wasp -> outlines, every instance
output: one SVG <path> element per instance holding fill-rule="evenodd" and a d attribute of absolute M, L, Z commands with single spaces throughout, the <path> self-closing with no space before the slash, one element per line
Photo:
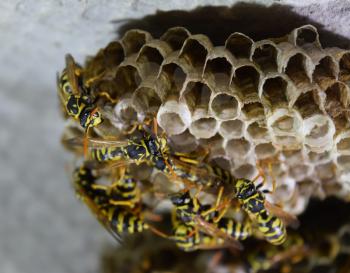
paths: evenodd
<path fill-rule="evenodd" d="M 262 191 L 259 189 L 263 186 L 263 182 L 257 186 L 254 185 L 254 181 L 246 179 L 237 179 L 234 187 L 235 195 L 242 207 L 256 222 L 259 230 L 264 236 L 267 241 L 274 245 L 279 245 L 285 242 L 287 234 L 285 225 L 282 219 L 294 226 L 298 226 L 298 220 L 294 216 L 290 215 L 279 208 L 269 203 L 265 198 L 264 193 L 271 193 L 267 190 Z"/>
<path fill-rule="evenodd" d="M 197 233 L 200 232 L 206 234 L 211 237 L 219 239 L 223 242 L 228 242 L 235 248 L 242 249 L 241 244 L 236 240 L 242 240 L 246 238 L 250 235 L 251 231 L 250 227 L 246 226 L 244 227 L 238 223 L 234 223 L 233 220 L 223 217 L 227 210 L 226 204 L 221 202 L 223 191 L 223 187 L 221 187 L 218 193 L 216 202 L 213 206 L 209 205 L 202 205 L 197 197 L 199 190 L 196 195 L 192 197 L 189 191 L 177 193 L 171 196 L 170 199 L 175 207 L 175 211 L 173 215 L 173 223 L 176 227 L 179 223 L 185 225 L 194 227 L 193 233 Z"/>
<path fill-rule="evenodd" d="M 87 87 L 83 84 L 83 80 L 82 76 L 83 72 L 82 67 L 78 65 L 70 54 L 66 54 L 66 68 L 62 71 L 61 75 L 57 77 L 58 92 L 61 101 L 65 109 L 67 114 L 72 117 L 79 122 L 82 127 L 87 130 L 89 127 L 93 127 L 99 125 L 103 120 L 100 113 L 97 108 L 94 100 L 91 96 Z"/>
<path fill-rule="evenodd" d="M 250 269 L 254 272 L 259 272 L 262 270 L 268 270 L 274 268 L 279 264 L 281 265 L 281 272 L 291 272 L 291 268 L 293 264 L 296 264 L 307 258 L 310 254 L 310 249 L 305 243 L 303 238 L 299 235 L 295 233 L 291 233 L 283 244 L 277 246 L 264 244 L 259 246 L 256 250 L 250 253 L 247 258 L 248 265 Z"/>
<path fill-rule="evenodd" d="M 113 196 L 107 187 L 98 185 L 96 182 L 97 177 L 92 174 L 92 170 L 86 166 L 82 166 L 74 171 L 74 176 L 73 184 L 78 198 L 82 200 L 105 228 L 116 240 L 120 242 L 122 241 L 121 236 L 122 233 L 132 234 L 137 232 L 141 232 L 148 229 L 159 235 L 164 237 L 163 233 L 144 221 L 142 216 L 132 211 L 128 206 L 131 203 L 118 203 L 120 200 Z M 129 199 L 128 202 L 132 202 Z"/>

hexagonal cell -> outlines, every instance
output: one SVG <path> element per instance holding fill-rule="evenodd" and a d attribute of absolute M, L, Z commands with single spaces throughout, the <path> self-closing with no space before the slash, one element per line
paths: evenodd
<path fill-rule="evenodd" d="M 157 114 L 157 119 L 158 123 L 162 129 L 166 132 L 168 136 L 181 134 L 187 129 L 191 121 L 191 113 L 185 103 L 178 102 L 174 100 L 168 100 L 162 105 L 160 107 Z"/>
<path fill-rule="evenodd" d="M 295 35 L 294 38 L 294 44 L 300 47 L 306 47 L 310 45 L 311 44 L 318 46 L 320 45 L 319 40 L 319 36 L 317 30 L 314 26 L 310 25 L 307 25 L 303 26 L 294 30 L 293 33 Z"/>
<path fill-rule="evenodd" d="M 223 120 L 233 119 L 237 117 L 239 112 L 239 104 L 237 99 L 232 95 L 224 93 L 219 93 L 214 96 L 214 97 L 211 102 L 210 107 L 212 111 L 216 118 Z"/>
<path fill-rule="evenodd" d="M 253 54 L 252 59 L 254 63 L 258 64 L 263 71 L 277 71 L 277 50 L 275 45 L 268 43 L 267 44 L 263 44 L 256 48 Z"/>
<path fill-rule="evenodd" d="M 243 102 L 250 102 L 250 98 L 254 98 L 258 97 L 258 90 L 260 78 L 260 74 L 254 66 L 245 65 L 240 67 L 236 69 L 233 77 L 232 82 L 242 98 Z"/>
<path fill-rule="evenodd" d="M 299 149 L 295 150 L 286 150 L 281 152 L 281 154 L 283 157 L 283 161 L 284 161 L 290 166 L 296 165 L 302 163 L 306 161 L 306 159 L 304 151 L 302 149 Z"/>
<path fill-rule="evenodd" d="M 206 60 L 207 54 L 208 56 L 208 51 L 204 45 L 201 40 L 196 39 L 192 36 L 186 40 L 180 52 L 179 58 L 183 58 L 187 62 L 197 71 L 201 73 Z"/>
<path fill-rule="evenodd" d="M 262 97 L 267 104 L 268 102 L 269 107 L 279 106 L 288 104 L 287 89 L 287 84 L 286 80 L 279 76 L 275 76 L 277 77 L 267 78 L 264 82 L 262 88 Z"/>
<path fill-rule="evenodd" d="M 141 77 L 138 71 L 134 66 L 128 65 L 126 66 L 120 66 L 117 70 L 116 75 L 114 81 L 115 83 L 118 87 L 118 92 L 121 94 L 125 94 L 134 92 L 141 82 Z"/>
<path fill-rule="evenodd" d="M 315 114 L 321 114 L 321 110 L 319 106 L 320 99 L 318 91 L 314 89 L 306 92 L 300 95 L 295 102 L 293 106 L 294 108 L 298 110 L 301 115 L 303 119 L 305 119 Z"/>
<path fill-rule="evenodd" d="M 186 152 L 186 153 L 194 151 L 197 149 L 198 145 L 196 138 L 190 133 L 188 129 L 182 133 L 178 135 L 174 135 L 169 138 L 170 140 L 170 144 L 175 151 L 180 152 Z"/>
<path fill-rule="evenodd" d="M 190 32 L 186 29 L 182 27 L 174 27 L 169 29 L 161 36 L 160 40 L 162 40 L 169 44 L 169 45 L 174 51 L 176 50 L 180 50 L 182 47 L 186 39 L 190 36 Z"/>
<path fill-rule="evenodd" d="M 335 131 L 335 127 L 332 121 L 327 116 L 323 115 L 316 115 L 304 121 L 305 144 L 308 146 L 311 151 L 316 152 L 323 152 L 330 149 L 333 145 L 333 138 Z"/>
<path fill-rule="evenodd" d="M 301 84 L 308 83 L 310 82 L 310 80 L 307 75 L 306 70 L 306 58 L 303 54 L 299 53 L 297 53 L 288 60 L 288 63 L 285 72 L 297 87 Z"/>
<path fill-rule="evenodd" d="M 350 152 L 350 136 L 346 137 L 345 137 L 339 140 L 339 142 L 337 142 L 336 147 L 337 147 L 337 151 L 341 154 L 349 154 Z"/>
<path fill-rule="evenodd" d="M 322 163 L 329 160 L 331 156 L 331 152 L 330 151 L 326 151 L 319 153 L 311 151 L 308 152 L 308 157 L 311 163 L 316 164 Z"/>
<path fill-rule="evenodd" d="M 305 164 L 300 163 L 290 167 L 289 170 L 289 172 L 290 176 L 294 178 L 295 180 L 300 181 L 304 179 L 309 176 L 312 170 L 312 166 Z"/>
<path fill-rule="evenodd" d="M 280 111 L 276 111 L 272 116 L 268 117 L 267 121 L 267 125 L 268 127 L 274 135 L 280 136 L 287 135 L 295 136 L 299 134 L 302 129 L 302 121 L 300 117 L 296 114 L 297 113 L 292 111 L 288 111 L 288 109 L 280 109 Z"/>
<path fill-rule="evenodd" d="M 238 119 L 236 119 L 234 120 L 223 121 L 220 125 L 219 132 L 224 138 L 237 138 L 242 136 L 244 128 L 244 122 Z"/>
<path fill-rule="evenodd" d="M 116 105 L 114 109 L 115 112 L 117 117 L 124 123 L 127 124 L 133 124 L 137 122 L 138 120 L 138 114 L 132 103 L 132 100 L 128 98 L 126 98 L 121 100 L 116 104 Z"/>
<path fill-rule="evenodd" d="M 273 139 L 273 144 L 276 148 L 281 149 L 290 149 L 292 150 L 296 149 L 300 149 L 302 145 L 302 143 L 300 139 L 296 137 L 292 136 L 274 136 Z"/>
<path fill-rule="evenodd" d="M 262 143 L 255 146 L 255 153 L 258 160 L 267 158 L 271 157 L 275 155 L 276 151 L 275 147 L 270 143 Z"/>
<path fill-rule="evenodd" d="M 191 133 L 192 134 L 197 138 L 202 138 L 204 139 L 209 138 L 215 135 L 217 131 L 218 124 L 216 120 L 217 119 L 215 119 L 211 117 L 204 117 L 206 118 L 201 118 L 192 122 L 189 129 Z"/>
<path fill-rule="evenodd" d="M 318 178 L 322 180 L 325 180 L 333 178 L 335 174 L 335 171 L 336 167 L 333 162 L 328 162 L 326 163 L 317 165 L 316 167 L 315 165 L 315 172 Z"/>
<path fill-rule="evenodd" d="M 337 163 L 340 168 L 345 170 L 349 170 L 350 168 L 350 155 L 342 155 L 337 157 Z"/>
<path fill-rule="evenodd" d="M 316 66 L 312 76 L 313 81 L 317 82 L 318 84 L 322 85 L 322 82 L 329 81 L 336 78 L 336 68 L 337 64 L 334 61 L 330 56 L 324 56 L 319 62 Z"/>
<path fill-rule="evenodd" d="M 305 179 L 301 181 L 298 181 L 297 185 L 298 189 L 298 194 L 303 196 L 307 197 L 311 196 L 314 190 L 317 186 L 317 182 L 308 178 Z"/>
<path fill-rule="evenodd" d="M 161 104 L 161 100 L 157 93 L 156 93 L 155 89 L 148 87 L 144 87 L 140 86 L 142 87 L 137 88 L 134 93 L 132 98 L 133 104 L 137 110 L 142 112 L 145 113 L 157 113 L 158 110 Z"/>
<path fill-rule="evenodd" d="M 225 43 L 225 48 L 232 53 L 232 55 L 236 57 L 237 58 L 249 58 L 250 56 L 252 46 L 253 42 L 249 37 L 241 33 L 239 33 L 235 32 L 229 36 Z"/>
<path fill-rule="evenodd" d="M 251 149 L 251 144 L 244 138 L 240 138 L 238 139 L 232 139 L 227 142 L 226 147 L 226 151 L 227 155 L 231 157 L 242 158 L 246 156 L 247 156 Z"/>
<path fill-rule="evenodd" d="M 348 108 L 350 98 L 349 97 L 349 89 L 344 83 L 340 82 L 336 82 L 325 90 L 326 97 L 324 107 L 326 111 L 332 118 L 338 127 L 346 127 L 347 121 L 348 123 L 346 113 L 348 111 L 347 106 Z"/>
<path fill-rule="evenodd" d="M 215 135 L 209 138 L 204 138 L 199 140 L 201 145 L 204 147 L 208 148 L 212 151 L 210 152 L 214 151 L 214 152 L 222 149 L 224 140 L 219 134 L 215 134 Z"/>
<path fill-rule="evenodd" d="M 197 108 L 208 110 L 208 107 L 210 99 L 212 92 L 210 88 L 204 83 L 197 81 L 189 81 L 187 83 L 183 93 L 182 94 L 181 98 L 185 100 L 189 108 L 193 111 Z"/>
<path fill-rule="evenodd" d="M 160 67 L 164 59 L 164 57 L 160 51 L 155 47 L 149 46 L 150 45 L 146 45 L 141 48 L 141 49 L 136 60 L 136 61 L 140 66 L 144 72 L 142 73 L 148 76 L 156 76 L 159 72 Z"/>
<path fill-rule="evenodd" d="M 259 102 L 252 102 L 254 103 L 250 103 L 244 104 L 244 105 L 241 110 L 247 120 L 260 120 L 265 118 L 264 109 L 263 105 Z"/>
<path fill-rule="evenodd" d="M 250 139 L 255 142 L 263 141 L 265 140 L 266 141 L 270 139 L 269 133 L 266 125 L 264 120 L 260 120 L 262 121 L 256 121 L 249 124 L 246 131 Z"/>
<path fill-rule="evenodd" d="M 242 178 L 251 179 L 256 176 L 257 171 L 256 173 L 256 168 L 252 165 L 248 163 L 247 163 L 240 166 L 233 171 L 235 177 L 238 178 Z"/>
<path fill-rule="evenodd" d="M 124 47 L 126 56 L 129 56 L 133 54 L 138 53 L 143 45 L 148 41 L 152 39 L 151 35 L 147 32 L 140 30 L 134 29 L 127 31 L 121 40 L 121 41 Z"/>
<path fill-rule="evenodd" d="M 343 54 L 343 55 L 339 61 L 339 69 L 340 67 L 339 79 L 342 81 L 348 81 L 350 77 L 350 52 Z"/>
<path fill-rule="evenodd" d="M 218 57 L 211 59 L 207 60 L 204 70 L 204 77 L 205 77 L 207 81 L 211 82 L 215 85 L 213 86 L 224 88 L 228 86 L 231 79 L 232 70 L 232 66 L 231 64 L 226 58 L 222 57 Z"/>
<path fill-rule="evenodd" d="M 164 65 L 163 65 L 159 74 L 158 79 L 159 80 L 164 82 L 164 90 L 161 90 L 164 94 L 165 99 L 166 98 L 170 96 L 173 95 L 176 97 L 178 97 L 182 89 L 187 76 L 186 72 L 184 71 L 183 67 L 176 63 L 168 63 Z"/>

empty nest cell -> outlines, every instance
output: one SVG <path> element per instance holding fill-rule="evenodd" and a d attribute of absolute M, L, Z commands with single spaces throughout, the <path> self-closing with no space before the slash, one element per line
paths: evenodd
<path fill-rule="evenodd" d="M 244 128 L 244 124 L 242 120 L 237 119 L 233 120 L 223 121 L 220 125 L 219 132 L 223 137 L 228 139 L 231 138 L 237 138 L 242 137 Z"/>
<path fill-rule="evenodd" d="M 234 176 L 237 178 L 242 178 L 251 179 L 255 176 L 257 172 L 255 167 L 251 164 L 247 163 L 245 163 L 236 168 L 233 172 Z"/>
<path fill-rule="evenodd" d="M 121 41 L 125 50 L 125 52 L 126 56 L 130 56 L 130 55 L 138 53 L 142 47 L 147 42 L 152 39 L 151 35 L 147 32 L 140 30 L 138 30 L 134 29 L 136 30 L 131 30 L 127 31 Z"/>
<path fill-rule="evenodd" d="M 157 113 L 158 110 L 161 104 L 161 100 L 154 88 L 144 86 L 140 86 L 140 87 L 136 89 L 134 93 L 132 98 L 133 102 L 133 104 L 137 110 L 142 112 L 143 113 Z"/>
<path fill-rule="evenodd" d="M 287 91 L 287 84 L 286 80 L 279 76 L 275 76 L 277 77 L 266 78 L 264 82 L 262 88 L 262 97 L 264 102 L 271 108 L 276 108 L 280 106 L 287 106 L 288 102 Z"/>
<path fill-rule="evenodd" d="M 307 164 L 302 164 L 302 163 L 290 167 L 289 170 L 289 175 L 294 179 L 297 181 L 301 181 L 310 175 L 312 171 L 312 166 L 311 166 Z"/>
<path fill-rule="evenodd" d="M 328 82 L 336 78 L 336 66 L 337 66 L 333 59 L 329 56 L 324 56 L 319 62 L 316 66 L 312 76 L 312 79 L 321 86 L 327 86 Z"/>
<path fill-rule="evenodd" d="M 207 60 L 204 70 L 204 77 L 206 81 L 210 82 L 214 86 L 217 88 L 224 88 L 226 89 L 229 85 L 231 78 L 232 70 L 232 66 L 230 62 L 224 57 L 219 57 Z"/>
<path fill-rule="evenodd" d="M 293 31 L 292 36 L 294 33 L 295 37 L 294 43 L 296 46 L 303 47 L 309 47 L 310 45 L 314 45 L 319 46 L 319 39 L 317 29 L 311 25 L 305 25 Z"/>
<path fill-rule="evenodd" d="M 315 167 L 315 172 L 318 178 L 322 180 L 325 180 L 333 178 L 335 174 L 335 169 L 336 167 L 333 162 L 328 162 L 326 163 L 320 164 L 316 166 Z"/>
<path fill-rule="evenodd" d="M 237 58 L 249 58 L 251 53 L 251 49 L 253 44 L 253 41 L 247 36 L 241 33 L 234 33 L 229 36 L 225 43 L 225 48 L 232 53 L 233 56 Z"/>
<path fill-rule="evenodd" d="M 262 143 L 255 146 L 255 153 L 258 160 L 267 158 L 271 157 L 275 155 L 276 151 L 275 147 L 270 143 Z"/>
<path fill-rule="evenodd" d="M 251 149 L 251 145 L 249 141 L 248 141 L 244 138 L 241 138 L 237 139 L 232 139 L 227 142 L 226 147 L 226 154 L 232 158 L 243 158 L 247 156 Z"/>
<path fill-rule="evenodd" d="M 135 67 L 130 65 L 125 65 L 127 66 L 119 66 L 116 73 L 114 80 L 115 83 L 118 88 L 117 89 L 119 94 L 125 95 L 125 94 L 134 92 L 141 82 L 141 77 L 138 71 Z"/>
<path fill-rule="evenodd" d="M 181 66 L 176 63 L 167 63 L 169 64 L 164 64 L 161 69 L 158 79 L 164 82 L 165 89 L 161 92 L 164 92 L 163 97 L 166 98 L 172 95 L 176 97 L 178 97 L 180 92 L 182 89 L 187 76 L 186 77 L 186 73 Z"/>
<path fill-rule="evenodd" d="M 190 35 L 189 31 L 186 29 L 182 27 L 176 27 L 168 29 L 161 37 L 160 40 L 165 41 L 174 51 L 179 50 L 181 49 L 185 41 Z"/>
<path fill-rule="evenodd" d="M 244 104 L 241 110 L 246 120 L 250 121 L 255 120 L 260 120 L 265 118 L 264 109 L 263 105 L 259 102 L 254 102 L 250 103 Z"/>
<path fill-rule="evenodd" d="M 265 141 L 270 140 L 269 133 L 266 124 L 264 120 L 259 120 L 261 121 L 255 121 L 249 124 L 246 131 L 249 138 L 254 142 Z"/>
<path fill-rule="evenodd" d="M 319 106 L 320 100 L 320 99 L 318 91 L 319 90 L 313 89 L 299 95 L 293 106 L 293 108 L 298 110 L 298 111 L 304 120 L 316 114 L 321 114 L 321 110 Z"/>
<path fill-rule="evenodd" d="M 142 69 L 144 75 L 150 76 L 154 76 L 158 75 L 159 71 L 159 69 L 164 59 L 164 57 L 159 50 L 155 47 L 150 46 L 148 45 L 144 45 L 141 49 L 136 60 L 136 61 Z"/>
<path fill-rule="evenodd" d="M 347 109 L 349 102 L 349 91 L 347 87 L 344 83 L 340 82 L 335 83 L 325 90 L 326 99 L 325 100 L 324 107 L 326 111 L 333 119 L 340 118 L 344 118 L 345 114 L 349 109 Z"/>
<path fill-rule="evenodd" d="M 172 147 L 173 148 L 178 152 L 191 152 L 196 150 L 198 146 L 196 139 L 189 131 L 188 129 L 182 133 L 178 135 L 174 135 L 170 137 L 170 143 Z"/>
<path fill-rule="evenodd" d="M 210 108 L 214 116 L 219 119 L 224 120 L 233 119 L 237 117 L 239 113 L 239 103 L 238 101 L 233 95 L 225 93 L 218 93 L 213 97 L 210 104 Z"/>
<path fill-rule="evenodd" d="M 199 40 L 189 37 L 185 42 L 180 52 L 179 58 L 182 58 L 193 67 L 196 72 L 201 74 L 208 54 L 208 50 L 206 48 Z"/>
<path fill-rule="evenodd" d="M 211 90 L 208 85 L 202 82 L 198 81 L 189 81 L 187 83 L 183 93 L 182 94 L 181 98 L 185 100 L 189 108 L 193 111 L 198 108 L 208 110 L 208 107 L 212 91 Z"/>
<path fill-rule="evenodd" d="M 266 72 L 271 71 L 277 71 L 278 68 L 277 63 L 277 51 L 276 46 L 270 43 L 266 43 L 258 46 L 255 50 L 252 57 L 253 62 L 259 65 L 260 69 Z"/>
<path fill-rule="evenodd" d="M 286 67 L 285 72 L 293 82 L 296 86 L 301 86 L 310 82 L 310 80 L 308 77 L 306 70 L 306 58 L 303 54 L 299 53 L 297 53 L 289 59 Z"/>
<path fill-rule="evenodd" d="M 236 69 L 232 80 L 232 83 L 239 93 L 242 98 L 242 101 L 249 103 L 253 98 L 253 100 L 257 98 L 258 96 L 258 91 L 260 78 L 260 74 L 257 70 L 253 65 L 246 65 L 240 67 Z"/>
<path fill-rule="evenodd" d="M 205 139 L 213 137 L 216 133 L 218 128 L 218 123 L 216 119 L 211 117 L 202 117 L 192 122 L 189 129 L 191 133 L 192 134 L 197 138 L 201 138 Z"/>

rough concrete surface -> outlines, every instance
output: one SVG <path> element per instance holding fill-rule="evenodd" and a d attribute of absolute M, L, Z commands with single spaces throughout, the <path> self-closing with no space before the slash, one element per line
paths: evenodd
<path fill-rule="evenodd" d="M 79 61 L 83 61 L 84 57 L 95 52 L 115 37 L 117 28 L 128 22 L 123 19 L 140 18 L 146 15 L 153 15 L 157 10 L 192 9 L 198 6 L 213 5 L 231 5 L 237 2 L 224 0 L 188 1 L 182 0 L 154 1 L 138 0 L 131 1 L 85 0 L 80 1 L 66 0 L 0 0 L 0 113 L 1 117 L 0 144 L 0 213 L 1 217 L 0 230 L 0 273 L 36 272 L 98 272 L 100 251 L 105 244 L 113 242 L 111 238 L 75 198 L 69 183 L 69 175 L 65 169 L 65 165 L 70 159 L 60 145 L 59 140 L 64 124 L 59 114 L 55 83 L 56 72 L 62 69 L 64 62 L 64 55 L 69 51 Z M 337 34 L 333 45 L 347 46 L 347 40 L 350 36 L 350 1 L 314 1 L 282 0 L 280 1 L 245 1 L 254 6 L 245 8 L 246 13 L 257 11 L 254 3 L 289 5 L 288 11 L 302 16 L 322 27 L 324 31 Z M 269 27 L 280 29 L 285 24 L 283 16 L 277 22 Z M 141 26 L 143 21 L 135 20 L 134 25 Z M 262 22 L 249 22 L 249 27 Z M 122 20 L 117 23 L 110 23 L 115 20 Z"/>

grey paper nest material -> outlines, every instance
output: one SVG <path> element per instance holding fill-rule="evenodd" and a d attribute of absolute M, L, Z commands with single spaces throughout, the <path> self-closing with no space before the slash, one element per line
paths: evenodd
<path fill-rule="evenodd" d="M 258 172 L 257 165 L 278 182 L 273 202 L 283 204 L 286 211 L 296 214 L 303 212 L 311 196 L 323 197 L 334 194 L 343 199 L 348 199 L 350 192 L 350 116 L 349 106 L 350 51 L 334 48 L 322 48 L 316 28 L 308 24 L 296 29 L 284 37 L 255 41 L 241 33 L 232 33 L 223 46 L 214 46 L 207 36 L 200 34 L 192 35 L 186 28 L 178 27 L 170 29 L 157 40 L 143 30 L 130 30 L 118 41 L 114 41 L 87 62 L 85 80 L 97 77 L 92 86 L 93 92 L 105 91 L 114 99 L 119 99 L 110 118 L 111 124 L 120 129 L 135 121 L 140 121 L 147 115 L 157 116 L 158 123 L 171 139 L 173 147 L 188 152 L 199 144 L 209 147 L 211 160 L 228 168 L 237 177 L 253 178 Z"/>

